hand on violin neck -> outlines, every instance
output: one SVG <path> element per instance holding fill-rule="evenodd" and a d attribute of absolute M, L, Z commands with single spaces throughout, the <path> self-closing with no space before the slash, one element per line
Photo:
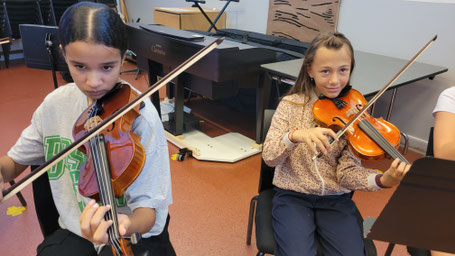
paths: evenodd
<path fill-rule="evenodd" d="M 91 200 L 84 209 L 80 217 L 80 221 L 81 235 L 92 242 L 98 244 L 108 244 L 108 228 L 113 225 L 113 220 L 106 221 L 104 218 L 105 214 L 112 208 L 109 206 L 99 206 L 95 200 Z M 119 224 L 119 232 L 122 236 L 126 235 L 128 230 L 131 223 L 128 216 L 123 214 L 118 214 L 117 216 Z"/>
<path fill-rule="evenodd" d="M 380 182 L 386 187 L 392 187 L 399 184 L 409 170 L 411 166 L 412 165 L 406 164 L 407 163 L 400 161 L 397 157 L 391 164 L 388 170 L 384 172 L 381 178 L 380 177 Z"/>
<path fill-rule="evenodd" d="M 318 150 L 325 154 L 327 154 L 331 149 L 330 141 L 330 137 L 337 141 L 338 140 L 336 134 L 333 130 L 327 128 L 315 127 L 316 128 L 304 129 L 298 129 L 292 132 L 292 136 L 291 141 L 298 143 L 306 143 L 311 150 L 314 154 L 318 154 Z"/>

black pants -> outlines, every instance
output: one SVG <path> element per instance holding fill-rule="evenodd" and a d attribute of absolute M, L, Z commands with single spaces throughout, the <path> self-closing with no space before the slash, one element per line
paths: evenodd
<path fill-rule="evenodd" d="M 93 256 L 97 255 L 92 243 L 89 241 L 67 230 L 59 229 L 44 239 L 44 241 L 37 247 L 37 256 L 55 256 L 59 255 L 74 256 Z M 157 236 L 153 236 L 149 238 L 142 238 L 138 244 L 131 246 L 135 256 L 144 256 L 148 255 L 152 256 L 176 256 L 175 252 L 169 238 L 168 227 L 170 217 L 168 216 L 167 221 L 162 233 Z M 112 256 L 113 254 L 110 246 L 105 246 L 99 255 L 106 256 Z"/>

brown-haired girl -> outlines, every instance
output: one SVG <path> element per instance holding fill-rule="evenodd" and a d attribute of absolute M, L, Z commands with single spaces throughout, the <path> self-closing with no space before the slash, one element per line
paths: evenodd
<path fill-rule="evenodd" d="M 315 123 L 312 111 L 313 104 L 320 97 L 334 99 L 347 93 L 350 89 L 349 80 L 354 67 L 354 53 L 351 43 L 342 33 L 322 33 L 313 40 L 306 52 L 304 61 L 295 85 L 279 104 L 274 114 L 270 128 L 264 143 L 263 158 L 268 165 L 276 167 L 273 181 L 276 191 L 273 201 L 273 226 L 276 240 L 275 255 L 316 255 L 315 232 L 319 235 L 324 255 L 365 255 L 362 234 L 354 214 L 356 206 L 350 197 L 350 192 L 355 190 L 372 191 L 397 185 L 411 167 L 395 158 L 389 169 L 382 174 L 375 170 L 362 167 L 361 162 L 349 149 L 344 138 L 337 140 L 337 136 L 331 129 L 319 127 Z M 321 158 L 313 158 L 319 151 L 324 154 Z M 330 138 L 335 139 L 334 145 L 329 145 Z"/>

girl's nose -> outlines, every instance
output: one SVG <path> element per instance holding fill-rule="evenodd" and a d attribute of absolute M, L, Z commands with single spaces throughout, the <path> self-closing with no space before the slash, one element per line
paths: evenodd
<path fill-rule="evenodd" d="M 87 77 L 87 79 L 86 83 L 91 87 L 97 87 L 102 84 L 102 82 L 101 75 L 100 75 L 96 72 L 90 72 Z"/>
<path fill-rule="evenodd" d="M 339 80 L 338 75 L 335 73 L 333 73 L 330 77 L 330 81 L 329 79 L 330 84 L 337 84 Z"/>

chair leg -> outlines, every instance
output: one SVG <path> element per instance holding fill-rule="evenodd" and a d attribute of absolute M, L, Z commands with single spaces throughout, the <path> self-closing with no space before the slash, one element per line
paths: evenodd
<path fill-rule="evenodd" d="M 135 75 L 135 79 L 136 81 L 141 73 L 141 70 L 139 69 L 137 69 L 136 76 Z"/>
<path fill-rule="evenodd" d="M 6 43 L 8 44 L 2 44 L 2 46 L 4 58 L 5 67 L 8 68 L 9 66 L 9 56 L 11 47 L 11 43 Z"/>
<path fill-rule="evenodd" d="M 386 256 L 390 256 L 394 248 L 395 244 L 393 243 L 389 243 L 389 244 L 386 250 L 385 255 Z"/>
<path fill-rule="evenodd" d="M 246 241 L 247 245 L 250 245 L 251 243 L 252 230 L 254 217 L 255 210 L 258 198 L 258 196 L 254 196 L 251 200 L 250 202 L 250 206 L 248 224 L 247 233 L 247 237 Z"/>

